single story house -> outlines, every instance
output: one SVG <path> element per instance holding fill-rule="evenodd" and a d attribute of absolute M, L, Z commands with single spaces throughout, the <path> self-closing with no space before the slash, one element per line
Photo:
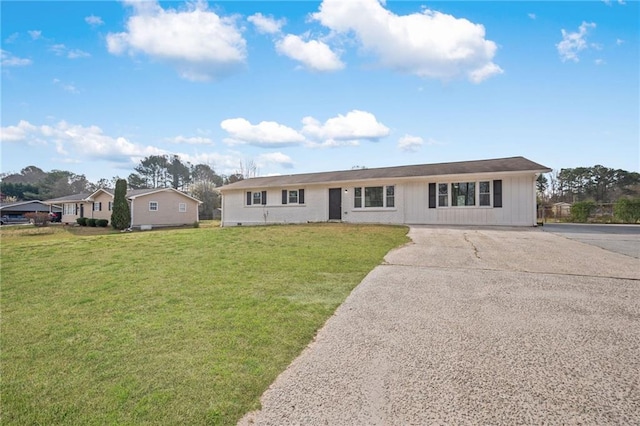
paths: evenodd
<path fill-rule="evenodd" d="M 354 223 L 494 225 L 517 226 L 536 226 L 536 179 L 540 173 L 551 172 L 549 168 L 522 157 L 495 159 L 340 171 L 250 178 L 220 187 L 222 198 L 222 211 L 221 226 L 297 223 L 335 221 Z"/>
<path fill-rule="evenodd" d="M 62 209 L 56 205 L 49 205 L 39 200 L 32 200 L 30 201 L 24 201 L 0 204 L 0 215 L 12 219 L 23 219 L 25 214 L 30 213 L 42 212 L 60 214 Z"/>
<path fill-rule="evenodd" d="M 189 195 L 172 188 L 155 188 L 153 189 L 141 189 L 128 191 L 126 197 L 130 207 L 131 215 L 131 228 L 144 228 L 187 225 L 199 221 L 198 208 L 200 201 Z M 114 193 L 112 189 L 99 189 L 91 193 L 81 193 L 44 201 L 48 204 L 62 205 L 62 215 L 61 222 L 66 223 L 76 223 L 76 219 L 83 217 L 110 220 L 112 212 Z"/>

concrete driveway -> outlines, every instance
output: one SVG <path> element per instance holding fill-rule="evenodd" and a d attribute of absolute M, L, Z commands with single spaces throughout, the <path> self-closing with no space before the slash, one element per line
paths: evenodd
<path fill-rule="evenodd" d="M 542 230 L 555 233 L 571 239 L 600 247 L 606 250 L 612 251 L 640 259 L 640 226 L 636 225 L 600 224 L 549 223 L 546 223 Z"/>
<path fill-rule="evenodd" d="M 413 243 L 388 253 L 383 264 L 373 270 L 329 319 L 316 338 L 262 396 L 262 410 L 245 416 L 239 424 L 298 425 L 549 424 L 640 424 L 640 265 L 637 259 L 536 229 L 439 227 L 420 226 L 409 230 Z"/>

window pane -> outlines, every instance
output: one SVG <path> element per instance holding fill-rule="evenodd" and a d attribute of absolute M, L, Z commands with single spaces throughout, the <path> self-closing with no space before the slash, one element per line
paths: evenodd
<path fill-rule="evenodd" d="M 440 183 L 442 184 L 438 184 L 438 205 L 442 207 L 447 207 L 448 205 L 448 184 L 444 184 Z"/>
<path fill-rule="evenodd" d="M 354 208 L 361 208 L 362 206 L 362 189 L 361 187 L 357 187 L 355 188 L 354 189 Z"/>
<path fill-rule="evenodd" d="M 452 199 L 451 206 L 475 206 L 475 182 L 464 182 L 462 183 L 455 183 L 451 184 L 452 191 Z"/>
<path fill-rule="evenodd" d="M 365 187 L 365 207 L 383 207 L 383 187 L 381 186 L 379 187 Z"/>
<path fill-rule="evenodd" d="M 395 194 L 394 196 L 395 191 L 395 187 L 393 186 L 387 186 L 386 189 L 386 207 L 395 207 Z"/>
<path fill-rule="evenodd" d="M 490 182 L 488 181 L 481 181 L 483 182 L 479 182 L 479 202 L 480 206 L 490 206 Z"/>
<path fill-rule="evenodd" d="M 298 191 L 296 190 L 293 190 L 289 191 L 289 203 L 298 203 Z"/>
<path fill-rule="evenodd" d="M 253 204 L 261 204 L 261 192 L 254 192 L 253 195 Z"/>

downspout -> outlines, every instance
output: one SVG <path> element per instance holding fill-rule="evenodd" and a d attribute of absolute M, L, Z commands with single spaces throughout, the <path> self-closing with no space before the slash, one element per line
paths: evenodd
<path fill-rule="evenodd" d="M 130 221 L 130 228 L 133 228 L 134 222 L 133 224 L 134 218 L 134 202 L 135 201 L 131 200 L 130 209 L 130 216 L 131 214 Z"/>
<path fill-rule="evenodd" d="M 224 211 L 225 213 L 224 204 L 224 197 L 222 192 L 220 193 L 221 207 L 221 220 L 220 227 L 223 227 L 224 225 Z"/>
<path fill-rule="evenodd" d="M 534 217 L 532 226 L 537 227 L 537 191 L 536 182 L 539 175 L 539 173 L 535 173 L 534 175 L 533 184 L 533 203 Z"/>

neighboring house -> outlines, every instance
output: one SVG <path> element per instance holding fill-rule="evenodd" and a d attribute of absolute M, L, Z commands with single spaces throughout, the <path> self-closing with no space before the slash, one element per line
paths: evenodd
<path fill-rule="evenodd" d="M 222 213 L 221 226 L 338 221 L 353 223 L 436 224 L 536 226 L 536 195 L 535 182 L 538 175 L 552 170 L 522 157 L 393 167 L 251 178 L 218 188 L 222 194 Z"/>
<path fill-rule="evenodd" d="M 9 203 L 4 203 L 0 204 L 0 212 L 1 216 L 7 216 L 11 218 L 22 218 L 27 213 L 43 212 L 54 213 L 60 213 L 62 209 L 58 206 L 45 204 L 45 202 L 37 200 L 33 200 L 31 201 L 25 201 Z"/>
<path fill-rule="evenodd" d="M 177 226 L 189 224 L 199 221 L 198 208 L 200 201 L 186 194 L 172 188 L 147 189 L 131 190 L 127 192 L 126 197 L 129 203 L 131 212 L 131 228 L 143 228 L 163 226 Z M 94 192 L 71 195 L 45 201 L 46 204 L 57 204 L 62 205 L 62 223 L 75 223 L 78 218 L 82 217 L 111 220 L 114 194 L 112 189 L 99 189 Z"/>
<path fill-rule="evenodd" d="M 559 203 L 554 203 L 552 206 L 553 217 L 558 218 L 569 217 L 571 214 L 571 208 L 572 204 L 564 202 L 557 202 Z"/>

